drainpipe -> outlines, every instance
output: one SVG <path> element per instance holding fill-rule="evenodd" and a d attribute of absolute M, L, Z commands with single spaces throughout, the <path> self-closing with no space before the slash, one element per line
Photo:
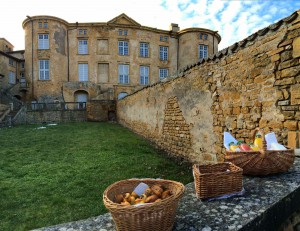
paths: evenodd
<path fill-rule="evenodd" d="M 31 43 L 32 60 L 31 62 L 32 66 L 32 96 L 33 100 L 35 98 L 34 95 L 34 65 L 33 50 L 34 50 L 33 47 L 33 33 L 34 35 L 33 31 L 34 33 L 33 28 L 33 21 L 31 17 L 30 16 L 26 16 L 31 22 L 31 31 L 32 29 L 31 33 L 32 31 L 31 36 L 32 36 L 31 39 L 32 40 Z"/>

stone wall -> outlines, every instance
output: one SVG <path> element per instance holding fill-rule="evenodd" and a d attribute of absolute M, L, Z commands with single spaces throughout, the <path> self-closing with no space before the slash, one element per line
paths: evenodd
<path fill-rule="evenodd" d="M 219 52 L 214 56 L 187 67 L 178 77 L 149 86 L 117 102 L 117 117 L 120 123 L 138 133 L 155 142 L 159 146 L 175 156 L 179 156 L 193 162 L 214 162 L 223 160 L 225 150 L 223 146 L 223 131 L 229 131 L 238 139 L 243 139 L 249 142 L 251 133 L 255 127 L 263 128 L 265 132 L 274 131 L 280 143 L 286 144 L 288 131 L 300 130 L 300 115 L 299 111 L 300 103 L 300 67 L 299 63 L 300 51 L 300 25 L 299 12 L 295 12 L 290 16 L 257 32 L 243 40 Z"/>
<path fill-rule="evenodd" d="M 26 123 L 29 124 L 35 124 L 52 123 L 73 122 L 87 121 L 87 112 L 84 110 L 77 111 L 69 110 L 61 110 L 59 111 L 27 111 L 26 114 Z"/>
<path fill-rule="evenodd" d="M 116 110 L 115 101 L 113 100 L 92 100 L 88 102 L 87 107 L 87 117 L 88 121 L 115 121 L 116 119 Z"/>

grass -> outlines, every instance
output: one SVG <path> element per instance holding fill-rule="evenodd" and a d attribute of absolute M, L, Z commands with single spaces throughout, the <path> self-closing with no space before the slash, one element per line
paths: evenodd
<path fill-rule="evenodd" d="M 60 124 L 56 126 L 45 125 L 45 129 L 39 129 L 39 125 L 24 125 L 11 128 L 0 129 L 0 203 L 1 207 L 0 216 L 0 230 L 28 230 L 87 218 L 108 212 L 103 204 L 102 197 L 103 191 L 111 184 L 122 179 L 135 178 L 161 178 L 179 181 L 185 184 L 193 181 L 190 167 L 186 165 L 180 165 L 155 148 L 147 141 L 121 126 L 117 124 L 105 123 L 84 123 Z"/>

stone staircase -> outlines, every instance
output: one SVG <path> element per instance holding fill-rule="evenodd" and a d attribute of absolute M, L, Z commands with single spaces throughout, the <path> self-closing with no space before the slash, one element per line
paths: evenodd
<path fill-rule="evenodd" d="M 12 126 L 12 125 L 17 123 L 20 119 L 18 116 L 23 113 L 20 113 L 25 110 L 25 108 L 22 102 L 14 97 L 8 90 L 3 90 L 1 91 L 0 92 L 0 127 L 7 127 Z"/>

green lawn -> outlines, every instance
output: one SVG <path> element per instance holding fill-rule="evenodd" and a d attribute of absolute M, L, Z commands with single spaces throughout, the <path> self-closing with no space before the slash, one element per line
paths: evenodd
<path fill-rule="evenodd" d="M 160 151 L 156 149 L 146 140 L 117 124 L 107 123 L 91 123 L 85 122 L 71 124 L 45 125 L 42 130 L 40 125 L 27 125 L 0 129 L 0 231 L 23 230 L 28 230 L 82 219 L 106 213 L 107 211 L 102 202 L 103 191 L 111 184 L 122 179 L 135 178 L 161 178 L 179 181 L 185 184 L 193 181 L 191 169 L 189 165 L 184 164 L 180 165 L 169 159 Z"/>

